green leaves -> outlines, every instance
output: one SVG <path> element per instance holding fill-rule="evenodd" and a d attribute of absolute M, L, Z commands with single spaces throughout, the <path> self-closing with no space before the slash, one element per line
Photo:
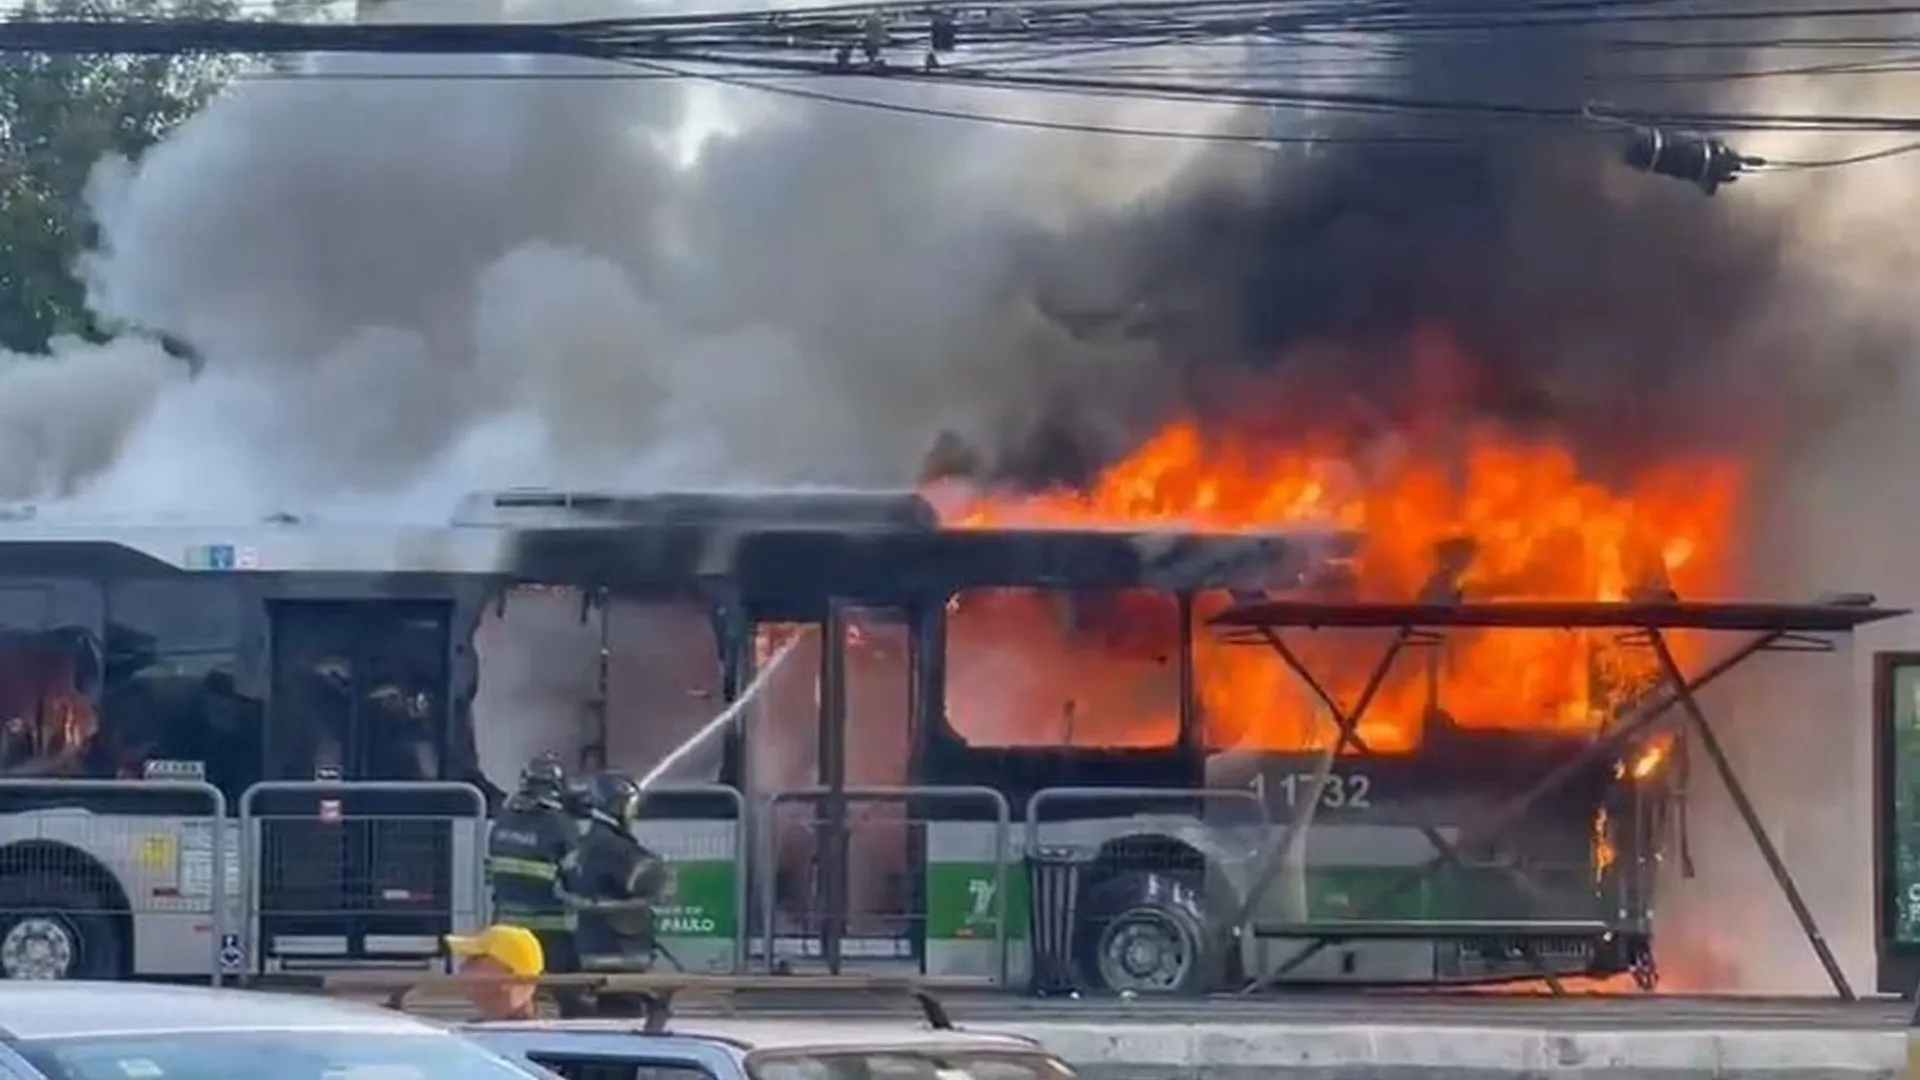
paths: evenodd
<path fill-rule="evenodd" d="M 42 352 L 53 335 L 71 334 L 97 339 L 103 333 L 84 306 L 84 289 L 73 272 L 77 257 L 91 246 L 96 235 L 82 196 L 94 163 L 111 153 L 135 158 L 198 108 L 232 76 L 240 60 L 222 56 L 37 55 L 0 56 L 0 347 L 21 352 Z M 237 9 L 234 0 L 29 0 L 16 17 L 41 18 L 233 17 Z"/>

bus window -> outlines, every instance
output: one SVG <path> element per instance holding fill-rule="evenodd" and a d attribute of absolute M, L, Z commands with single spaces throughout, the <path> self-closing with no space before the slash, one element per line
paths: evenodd
<path fill-rule="evenodd" d="M 602 643 L 599 609 L 588 606 L 578 589 L 525 586 L 512 589 L 486 608 L 471 638 L 478 674 L 469 716 L 479 770 L 494 788 L 513 791 L 520 771 L 535 756 L 550 752 L 560 756 L 568 769 L 592 770 L 604 762 L 592 715 L 592 702 L 598 697 L 599 653 Z"/>
<path fill-rule="evenodd" d="M 211 579 L 190 581 L 126 581 L 108 587 L 108 645 L 101 702 L 107 734 L 104 772 L 121 777 L 152 776 L 179 779 L 206 779 L 233 800 L 262 777 L 262 707 L 256 691 L 244 680 L 241 655 L 246 637 L 245 605 L 251 602 L 229 581 Z"/>
<path fill-rule="evenodd" d="M 560 756 L 568 769 L 589 772 L 605 768 L 641 778 L 707 725 L 726 705 L 721 693 L 721 661 L 710 608 L 695 602 L 647 602 L 618 597 L 588 597 L 571 587 L 522 586 L 488 608 L 473 636 L 479 674 L 471 712 L 479 766 L 493 784 L 511 791 L 519 771 L 532 757 L 549 751 Z M 721 778 L 722 740 L 716 736 L 678 760 L 662 780 L 669 783 L 718 782 Z"/>
<path fill-rule="evenodd" d="M 420 781 L 444 779 L 450 608 L 439 601 L 277 601 L 273 606 L 273 710 L 266 744 L 269 778 Z"/>
<path fill-rule="evenodd" d="M 88 776 L 100 734 L 95 703 L 101 671 L 98 592 L 87 582 L 65 580 L 14 581 L 0 587 L 0 774 L 15 776 Z"/>
<path fill-rule="evenodd" d="M 721 695 L 721 661 L 711 613 L 705 604 L 690 602 L 639 602 L 615 598 L 602 607 L 607 655 L 604 749 L 607 768 L 642 777 L 698 734 L 727 706 Z M 723 733 L 716 731 L 675 763 L 661 779 L 670 783 L 716 783 L 722 780 Z"/>
<path fill-rule="evenodd" d="M 1145 589 L 1077 592 L 1016 588 L 994 588 L 965 591 L 949 602 L 946 660 L 947 720 L 954 733 L 974 747 L 1166 748 L 1178 742 L 1180 719 L 1180 607 L 1173 596 Z"/>
<path fill-rule="evenodd" d="M 362 701 L 359 708 L 361 739 L 359 774 L 368 779 L 412 781 L 445 779 L 446 734 L 445 699 L 448 645 L 447 615 L 436 608 L 424 607 L 376 628 L 370 635 L 375 643 L 359 660 Z"/>

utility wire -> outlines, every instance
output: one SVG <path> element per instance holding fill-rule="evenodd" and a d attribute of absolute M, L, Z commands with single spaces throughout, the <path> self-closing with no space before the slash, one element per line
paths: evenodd
<path fill-rule="evenodd" d="M 0 24 L 0 52 L 246 53 L 377 53 L 566 56 L 624 62 L 713 65 L 717 73 L 692 76 L 685 67 L 670 69 L 677 76 L 735 80 L 759 90 L 899 112 L 1055 130 L 1214 141 L 1220 134 L 1111 128 L 985 114 L 766 85 L 761 78 L 847 76 L 1037 92 L 1118 95 L 1172 101 L 1529 123 L 1587 123 L 1592 110 L 1575 105 L 1436 98 L 1361 91 L 1214 85 L 1165 79 L 1128 79 L 994 67 L 990 59 L 942 68 L 792 58 L 795 23 L 873 10 L 841 4 L 823 8 L 544 24 L 294 24 L 269 21 L 177 20 L 18 19 Z M 1294 31 L 1333 9 L 1323 4 L 1236 0 L 1175 0 L 1152 4 L 1038 4 L 1021 8 L 1027 42 L 1044 35 L 1082 37 L 1082 28 L 1069 27 L 1059 35 L 1032 22 L 1089 10 L 1103 17 L 1087 37 L 1114 33 L 1116 12 L 1149 12 L 1161 21 L 1143 20 L 1128 32 L 1156 31 L 1160 37 L 1132 44 L 1148 47 L 1177 42 L 1193 23 L 1169 37 L 1164 16 L 1172 12 L 1233 12 L 1241 24 L 1273 25 L 1276 11 L 1298 11 Z M 1632 107 L 1608 113 L 1621 124 L 1737 131 L 1920 132 L 1920 116 L 1669 111 Z M 1567 13 L 1596 12 L 1608 18 L 1639 17 L 1651 0 L 1578 1 L 1538 6 Z M 452 73 L 331 73 L 294 76 L 410 80 L 476 77 Z M 1406 4 L 1376 3 L 1347 8 L 1346 20 L 1411 11 Z M 544 80 L 613 78 L 612 74 L 527 72 L 482 76 Z M 1289 141 L 1266 136 L 1233 136 L 1231 141 L 1274 144 Z M 1864 162 L 1907 152 L 1892 148 L 1855 157 Z M 902 36 L 888 33 L 881 47 L 900 48 Z M 1681 18 L 1689 13 L 1663 9 L 1660 18 Z M 1208 34 L 1225 24 L 1201 20 Z M 1771 18 L 1800 10 L 1771 8 Z M 1825 16 L 1866 9 L 1827 9 Z M 1021 40 L 1010 30 L 1001 40 Z M 1877 8 L 1878 15 L 1903 9 Z"/>
<path fill-rule="evenodd" d="M 1748 171 L 1761 172 L 1784 172 L 1814 170 L 1850 166 L 1885 160 L 1920 151 L 1920 142 L 1912 142 L 1846 157 L 1818 160 L 1797 161 L 1769 159 L 1764 165 L 1757 166 Z"/>
<path fill-rule="evenodd" d="M 803 100 L 862 108 L 902 115 L 990 124 L 995 126 L 1067 133 L 1208 143 L 1222 143 L 1274 147 L 1294 145 L 1309 146 L 1355 144 L 1421 146 L 1461 146 L 1467 144 L 1459 138 L 1408 136 L 1291 136 L 1167 130 L 1060 121 L 984 113 L 842 95 L 728 75 L 672 69 L 653 62 L 642 62 L 646 67 L 687 78 Z"/>

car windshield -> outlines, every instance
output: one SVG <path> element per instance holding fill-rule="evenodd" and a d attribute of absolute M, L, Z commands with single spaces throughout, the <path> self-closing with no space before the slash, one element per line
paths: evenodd
<path fill-rule="evenodd" d="M 1075 1072 L 1063 1062 L 1040 1052 L 978 1051 L 950 1051 L 933 1048 L 890 1048 L 871 1051 L 783 1051 L 759 1052 L 748 1056 L 747 1069 L 754 1080 L 1072 1080 Z"/>
<path fill-rule="evenodd" d="M 281 1031 L 193 1032 L 24 1040 L 14 1047 L 51 1080 L 375 1080 L 526 1080 L 529 1074 L 473 1043 L 452 1034 L 305 1030 Z"/>

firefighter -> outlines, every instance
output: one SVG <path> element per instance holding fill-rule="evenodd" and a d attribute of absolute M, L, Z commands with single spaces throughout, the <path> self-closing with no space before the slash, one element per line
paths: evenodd
<path fill-rule="evenodd" d="M 595 775 L 586 789 L 588 820 L 580 841 L 562 865 L 559 890 L 578 915 L 576 940 L 582 969 L 631 972 L 648 970 L 660 951 L 654 936 L 653 906 L 666 885 L 666 867 L 658 856 L 639 843 L 632 833 L 644 799 L 633 779 L 613 773 Z"/>
<path fill-rule="evenodd" d="M 531 760 L 521 773 L 518 788 L 493 822 L 487 859 L 496 918 L 531 931 L 541 942 L 546 970 L 562 973 L 577 970 L 574 936 L 576 917 L 557 889 L 561 865 L 573 850 L 580 833 L 578 821 L 562 804 L 568 780 L 558 759 L 549 754 Z"/>

